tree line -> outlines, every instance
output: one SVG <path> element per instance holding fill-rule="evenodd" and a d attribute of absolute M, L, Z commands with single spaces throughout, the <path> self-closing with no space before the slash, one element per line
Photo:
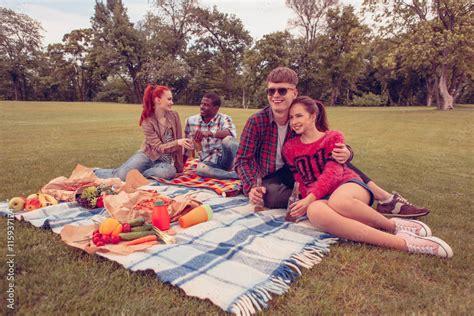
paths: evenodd
<path fill-rule="evenodd" d="M 432 105 L 444 110 L 452 109 L 455 103 L 474 103 L 473 75 L 474 71 L 474 4 L 469 0 L 364 0 L 361 12 L 356 12 L 352 6 L 342 6 L 335 0 L 286 0 L 286 5 L 294 11 L 295 17 L 289 24 L 300 33 L 296 35 L 287 31 L 270 33 L 255 42 L 237 16 L 221 12 L 215 7 L 210 9 L 201 7 L 197 0 L 155 0 L 150 3 L 150 10 L 140 22 L 132 23 L 121 0 L 96 1 L 90 28 L 78 29 L 65 34 L 61 42 L 42 46 L 41 24 L 28 16 L 0 6 L 0 99 L 21 100 L 104 101 L 130 103 L 140 103 L 145 84 L 162 84 L 172 87 L 176 102 L 183 104 L 197 104 L 204 92 L 213 91 L 223 96 L 225 106 L 260 107 L 265 105 L 265 77 L 276 66 L 289 66 L 300 74 L 299 92 L 322 100 L 331 105 L 378 106 L 407 105 Z M 363 22 L 365 16 L 374 22 L 372 27 Z"/>

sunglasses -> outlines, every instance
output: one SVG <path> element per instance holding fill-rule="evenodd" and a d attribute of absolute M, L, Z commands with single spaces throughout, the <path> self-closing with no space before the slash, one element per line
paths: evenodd
<path fill-rule="evenodd" d="M 269 96 L 273 96 L 277 91 L 280 96 L 285 96 L 287 94 L 288 90 L 296 90 L 293 88 L 268 88 L 266 91 L 267 95 Z"/>

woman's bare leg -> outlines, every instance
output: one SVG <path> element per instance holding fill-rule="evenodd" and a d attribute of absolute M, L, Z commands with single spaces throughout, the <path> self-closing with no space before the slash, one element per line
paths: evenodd
<path fill-rule="evenodd" d="M 370 195 L 368 191 L 356 183 L 345 183 L 335 190 L 331 195 L 327 205 L 344 217 L 350 218 L 375 228 L 382 229 L 391 233 L 395 232 L 395 228 L 396 226 L 394 221 L 388 219 L 376 211 L 367 204 L 370 199 Z"/>
<path fill-rule="evenodd" d="M 327 201 L 318 200 L 310 204 L 307 211 L 307 215 L 312 225 L 318 229 L 332 234 L 342 238 L 354 241 L 366 243 L 387 248 L 397 249 L 404 251 L 408 251 L 405 241 L 399 237 L 376 229 L 358 221 L 341 215 L 329 206 Z"/>

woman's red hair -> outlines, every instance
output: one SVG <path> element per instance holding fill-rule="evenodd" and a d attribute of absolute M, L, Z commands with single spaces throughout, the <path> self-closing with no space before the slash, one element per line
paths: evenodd
<path fill-rule="evenodd" d="M 163 86 L 147 85 L 147 86 L 144 92 L 143 101 L 143 108 L 140 119 L 139 124 L 139 126 L 141 126 L 143 121 L 148 117 L 150 117 L 154 112 L 155 108 L 153 100 L 157 98 L 163 97 L 162 96 L 165 91 L 170 91 L 170 90 L 167 86 Z"/>

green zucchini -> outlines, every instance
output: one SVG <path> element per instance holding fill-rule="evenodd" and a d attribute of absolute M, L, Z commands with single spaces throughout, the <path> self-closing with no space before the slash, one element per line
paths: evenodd
<path fill-rule="evenodd" d="M 122 240 L 129 241 L 137 239 L 143 237 L 151 235 L 155 235 L 156 234 L 152 231 L 137 231 L 139 232 L 120 233 L 119 235 Z"/>
<path fill-rule="evenodd" d="M 129 223 L 131 227 L 141 226 L 144 225 L 145 221 L 146 220 L 142 217 L 138 217 L 128 222 Z"/>
<path fill-rule="evenodd" d="M 148 231 L 152 229 L 153 227 L 153 225 L 151 224 L 145 224 L 145 225 L 134 227 L 131 228 L 131 232 Z"/>

